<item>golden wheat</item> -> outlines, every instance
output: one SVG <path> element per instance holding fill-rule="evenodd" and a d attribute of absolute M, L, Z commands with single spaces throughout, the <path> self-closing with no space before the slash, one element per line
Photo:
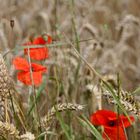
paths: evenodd
<path fill-rule="evenodd" d="M 51 108 L 50 111 L 48 111 L 47 115 L 42 118 L 42 126 L 47 129 L 49 126 L 52 120 L 58 111 L 59 112 L 70 110 L 73 110 L 78 111 L 83 109 L 85 107 L 83 106 L 78 104 L 66 103 L 61 103 L 63 104 L 59 104 Z"/>
<path fill-rule="evenodd" d="M 1 54 L 0 55 L 0 96 L 5 98 L 9 97 L 11 90 L 12 88 L 13 90 L 13 85 L 9 75 L 8 72 L 7 68 L 5 64 L 5 62 Z"/>
<path fill-rule="evenodd" d="M 115 94 L 119 99 L 119 100 L 126 110 L 133 113 L 133 114 L 140 115 L 140 105 L 138 100 L 136 100 L 132 94 L 133 93 L 130 93 L 126 91 L 121 90 L 120 93 L 119 97 L 116 90 L 114 90 Z M 116 104 L 116 102 L 113 97 L 111 93 L 109 91 L 105 90 L 103 91 L 103 95 L 107 96 L 107 98 L 110 104 L 111 103 Z"/>
<path fill-rule="evenodd" d="M 26 132 L 26 133 L 20 136 L 20 140 L 35 140 L 35 136 L 30 132 Z"/>
<path fill-rule="evenodd" d="M 1 113 L 0 117 L 1 115 L 1 120 L 3 120 L 5 112 L 5 102 L 7 98 L 8 96 L 9 98 L 11 87 L 11 82 L 10 77 L 8 73 L 8 71 L 3 58 L 1 54 L 0 55 L 0 100 L 1 98 L 0 103 L 1 104 L 0 107 Z"/>
<path fill-rule="evenodd" d="M 113 88 L 113 90 L 116 96 L 116 98 L 117 96 L 119 100 L 123 106 L 126 110 L 133 113 L 137 115 L 139 115 L 140 111 L 140 105 L 138 101 L 139 100 L 136 100 L 133 94 L 129 92 L 125 91 L 121 89 L 120 90 L 119 95 L 117 89 L 118 87 L 117 86 L 116 77 L 113 75 L 107 75 L 103 77 L 105 81 L 106 80 Z M 116 103 L 116 102 L 113 97 L 111 93 L 109 93 L 111 92 L 103 88 L 103 87 L 102 83 L 103 84 L 101 81 L 102 92 L 104 93 L 101 93 L 107 97 L 109 103 L 117 104 Z"/>
<path fill-rule="evenodd" d="M 1 122 L 0 120 L 0 134 L 5 137 L 7 138 L 8 137 L 16 139 L 19 139 L 19 132 L 13 124 L 5 123 L 7 122 Z"/>

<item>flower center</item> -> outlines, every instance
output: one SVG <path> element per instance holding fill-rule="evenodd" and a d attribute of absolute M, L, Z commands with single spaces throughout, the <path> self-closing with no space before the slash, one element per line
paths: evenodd
<path fill-rule="evenodd" d="M 109 126 L 115 126 L 115 122 L 113 121 L 109 121 Z"/>

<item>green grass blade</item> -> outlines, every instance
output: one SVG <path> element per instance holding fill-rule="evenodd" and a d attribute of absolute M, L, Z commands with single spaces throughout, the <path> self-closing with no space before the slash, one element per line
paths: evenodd
<path fill-rule="evenodd" d="M 131 121 L 129 116 L 125 109 L 119 100 L 115 93 L 113 89 L 107 82 L 103 81 L 103 85 L 104 84 L 106 89 L 112 94 L 112 96 L 116 102 L 119 107 L 128 119 L 131 124 L 132 124 L 132 121 Z"/>
<path fill-rule="evenodd" d="M 37 103 L 40 97 L 42 92 L 46 86 L 46 81 L 42 83 L 42 84 L 39 88 L 37 92 L 37 94 L 36 98 L 35 102 L 34 101 L 32 104 L 27 114 L 28 117 L 34 108 L 35 106 L 35 103 L 36 102 Z"/>
<path fill-rule="evenodd" d="M 140 94 L 140 87 L 139 87 L 135 89 L 132 93 L 133 94 Z"/>
<path fill-rule="evenodd" d="M 79 116 L 78 119 L 83 127 L 86 127 L 97 139 L 98 140 L 103 140 L 102 136 L 98 130 L 93 126 L 95 125 L 92 125 L 88 119 L 86 117 L 82 116 L 83 118 L 82 120 Z"/>
<path fill-rule="evenodd" d="M 60 124 L 60 125 L 66 136 L 67 140 L 72 140 L 72 137 L 70 133 L 69 134 L 70 130 L 69 132 L 70 128 L 65 122 L 64 122 L 62 117 L 60 113 L 58 112 L 56 112 L 57 119 L 59 120 Z"/>

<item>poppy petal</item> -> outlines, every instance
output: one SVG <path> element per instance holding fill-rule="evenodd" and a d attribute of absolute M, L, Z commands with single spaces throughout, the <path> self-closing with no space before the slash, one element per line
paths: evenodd
<path fill-rule="evenodd" d="M 32 63 L 31 66 L 32 66 L 33 72 L 46 72 L 47 68 L 41 65 L 34 63 Z"/>
<path fill-rule="evenodd" d="M 33 40 L 33 45 L 40 45 L 38 44 L 42 45 L 49 44 L 52 42 L 52 37 L 46 34 L 45 35 L 38 37 Z"/>
<path fill-rule="evenodd" d="M 104 140 L 108 140 L 108 138 L 111 140 L 126 140 L 126 135 L 125 137 L 124 129 L 121 127 L 116 128 L 108 127 L 104 127 L 104 129 L 103 136 Z"/>
<path fill-rule="evenodd" d="M 29 65 L 27 61 L 26 60 L 26 59 L 19 57 L 17 57 L 13 59 L 13 63 L 16 69 L 19 70 L 28 71 L 29 69 Z"/>
<path fill-rule="evenodd" d="M 33 76 L 34 84 L 37 86 L 41 84 L 42 80 L 42 72 L 33 72 Z"/>
<path fill-rule="evenodd" d="M 28 72 L 18 72 L 17 76 L 18 80 L 25 84 L 26 85 L 32 85 L 30 77 L 30 73 Z"/>
<path fill-rule="evenodd" d="M 121 122 L 120 126 L 125 127 L 125 128 L 131 126 L 131 124 L 127 117 L 123 116 L 125 115 L 120 115 L 120 124 Z M 131 121 L 134 122 L 134 117 L 133 116 L 129 116 Z"/>
<path fill-rule="evenodd" d="M 40 48 L 30 48 L 30 52 L 29 53 L 30 53 L 30 57 L 33 59 L 38 60 L 43 60 L 47 58 L 48 58 L 48 48 L 46 47 L 42 47 Z M 49 44 L 53 41 L 52 40 L 51 36 L 47 35 L 43 35 L 43 37 L 41 36 L 38 37 L 33 40 L 33 42 L 28 42 L 23 45 L 44 45 Z M 24 49 L 24 54 L 28 54 L 28 50 L 29 49 Z"/>
<path fill-rule="evenodd" d="M 43 37 L 41 36 L 37 37 L 31 42 L 32 41 L 22 44 L 25 45 L 43 45 L 52 43 L 52 37 L 48 35 L 44 34 L 46 35 L 43 35 Z M 44 40 L 44 38 L 45 38 L 45 39 Z"/>
<path fill-rule="evenodd" d="M 92 116 L 91 114 L 90 120 L 93 125 L 108 125 L 108 119 L 106 117 L 99 114 L 93 114 Z"/>
<path fill-rule="evenodd" d="M 113 112 L 108 110 L 98 110 L 98 111 L 91 115 L 90 120 L 92 124 L 97 125 L 103 125 L 108 126 L 108 121 L 109 121 L 108 117 L 113 117 L 114 118 L 115 117 L 116 119 L 116 113 Z"/>
<path fill-rule="evenodd" d="M 45 45 L 46 43 L 46 42 L 43 38 L 42 36 L 35 38 L 32 43 L 34 45 Z"/>
<path fill-rule="evenodd" d="M 109 116 L 109 122 L 114 122 L 116 128 L 118 126 L 125 127 L 125 128 L 130 126 L 131 124 L 127 117 L 123 115 L 120 115 L 119 118 L 114 117 L 116 118 L 110 118 Z M 133 116 L 129 116 L 131 121 L 134 122 L 134 117 Z"/>
<path fill-rule="evenodd" d="M 19 72 L 17 75 L 18 80 L 22 82 L 26 85 L 32 85 L 31 77 L 29 76 L 31 76 L 30 73 L 31 72 Z M 41 72 L 33 72 L 33 77 L 34 85 L 35 85 L 37 86 L 41 84 L 42 80 L 42 76 Z"/>
<path fill-rule="evenodd" d="M 30 57 L 35 60 L 41 60 L 45 59 L 49 57 L 48 52 L 48 48 L 44 47 L 40 48 L 31 48 L 30 51 Z M 28 49 L 24 49 L 24 53 L 27 54 L 28 54 Z"/>

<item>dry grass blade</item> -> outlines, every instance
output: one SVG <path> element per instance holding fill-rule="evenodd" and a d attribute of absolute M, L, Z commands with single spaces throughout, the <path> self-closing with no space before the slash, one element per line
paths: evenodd
<path fill-rule="evenodd" d="M 48 128 L 52 120 L 55 116 L 57 112 L 61 112 L 69 110 L 73 111 L 72 110 L 78 111 L 83 109 L 85 107 L 83 106 L 78 104 L 66 103 L 61 103 L 63 104 L 59 104 L 51 108 L 50 111 L 48 111 L 47 115 L 42 118 L 42 125 L 46 130 Z"/>

